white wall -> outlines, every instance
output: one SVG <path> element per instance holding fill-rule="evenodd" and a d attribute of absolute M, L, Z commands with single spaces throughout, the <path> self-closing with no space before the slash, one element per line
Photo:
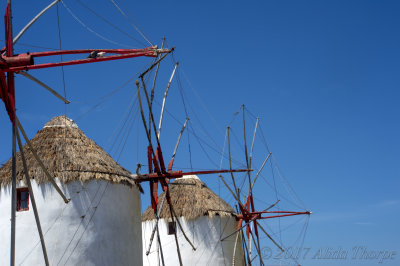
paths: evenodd
<path fill-rule="evenodd" d="M 233 250 L 234 250 L 235 235 L 221 242 L 220 239 L 236 230 L 237 222 L 234 217 L 225 217 L 215 216 L 211 218 L 204 216 L 194 220 L 187 221 L 183 217 L 179 218 L 186 234 L 196 248 L 195 252 L 187 242 L 177 224 L 177 232 L 183 264 L 184 265 L 232 265 Z M 167 235 L 167 223 L 164 219 L 160 219 L 159 224 L 160 237 L 166 266 L 174 266 L 179 264 L 174 235 Z M 151 221 L 142 222 L 143 234 L 143 265 L 157 265 L 156 236 L 154 239 L 149 257 L 145 254 L 149 244 L 152 230 L 155 224 L 155 220 Z M 236 253 L 236 261 L 235 265 L 243 265 L 241 243 L 239 238 Z"/>
<path fill-rule="evenodd" d="M 142 265 L 141 226 L 140 196 L 137 187 L 132 188 L 122 184 L 114 184 L 101 180 L 93 180 L 86 183 L 72 182 L 62 186 L 57 179 L 57 182 L 67 197 L 73 199 L 66 205 L 50 184 L 39 185 L 32 179 L 33 189 L 45 238 L 50 265 Z M 29 211 L 17 212 L 16 219 L 16 265 L 44 265 L 44 261 L 38 233 L 36 227 L 32 205 L 30 201 Z M 11 185 L 0 189 L 0 265 L 9 265 L 10 259 L 10 233 Z"/>

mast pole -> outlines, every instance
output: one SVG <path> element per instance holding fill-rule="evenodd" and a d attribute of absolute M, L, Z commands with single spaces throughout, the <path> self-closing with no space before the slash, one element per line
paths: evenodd
<path fill-rule="evenodd" d="M 13 266 L 15 265 L 15 235 L 16 229 L 15 231 L 16 221 L 16 128 L 14 123 L 12 126 L 12 194 L 11 215 L 11 248 L 10 261 L 10 265 Z"/>
<path fill-rule="evenodd" d="M 11 230 L 10 265 L 13 266 L 15 265 L 15 243 L 16 221 L 16 136 L 15 113 L 15 98 L 12 112 L 14 116 L 12 126 L 12 190 L 11 219 Z M 6 23 L 6 40 L 7 56 L 13 56 L 13 50 L 12 35 L 13 37 L 12 28 L 12 19 L 11 4 L 11 0 L 7 0 L 7 7 L 5 19 Z M 14 73 L 7 73 L 8 93 L 10 93 L 10 88 L 12 91 L 14 94 Z"/>

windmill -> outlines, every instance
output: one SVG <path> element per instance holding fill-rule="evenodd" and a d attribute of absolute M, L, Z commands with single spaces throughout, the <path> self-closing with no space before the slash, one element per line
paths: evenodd
<path fill-rule="evenodd" d="M 279 199 L 269 206 L 265 206 L 266 208 L 261 210 L 257 210 L 254 203 L 253 192 L 256 182 L 266 164 L 271 157 L 272 153 L 268 152 L 257 172 L 253 177 L 250 171 L 247 172 L 245 178 L 247 183 L 248 189 L 247 195 L 243 195 L 243 191 L 239 187 L 233 173 L 231 173 L 231 177 L 233 189 L 229 185 L 225 179 L 221 174 L 219 176 L 235 200 L 238 207 L 237 209 L 238 213 L 238 222 L 237 229 L 227 236 L 221 239 L 221 242 L 235 235 L 237 237 L 241 236 L 242 238 L 244 255 L 247 265 L 251 265 L 253 260 L 258 256 L 260 265 L 266 265 L 264 264 L 260 242 L 260 236 L 262 232 L 280 251 L 284 252 L 284 249 L 260 223 L 261 220 L 301 215 L 309 215 L 312 213 L 308 210 L 302 211 L 296 211 L 270 210 L 279 204 L 280 200 Z M 245 106 L 243 104 L 241 110 L 243 115 L 242 118 L 243 127 L 244 147 L 245 158 L 247 169 L 252 169 L 252 164 L 253 154 L 256 134 L 259 122 L 259 117 L 256 121 L 250 150 L 250 154 L 248 151 L 246 133 Z M 232 165 L 230 133 L 231 129 L 229 125 L 227 128 L 227 136 L 229 160 L 230 169 L 232 169 Z M 252 241 L 258 255 L 252 258 L 250 247 Z M 245 235 L 242 231 L 246 229 Z"/>
<path fill-rule="evenodd" d="M 4 103 L 9 117 L 12 124 L 12 179 L 11 228 L 11 244 L 10 265 L 15 265 L 15 252 L 16 194 L 16 148 L 17 142 L 20 149 L 26 181 L 29 191 L 34 212 L 37 227 L 40 238 L 45 264 L 49 265 L 45 243 L 35 200 L 29 176 L 21 139 L 19 133 L 22 134 L 32 153 L 55 190 L 59 193 L 65 203 L 68 204 L 69 200 L 63 193 L 47 170 L 40 158 L 33 148 L 16 114 L 15 103 L 15 86 L 14 75 L 19 74 L 24 76 L 35 82 L 47 90 L 68 105 L 69 101 L 60 95 L 44 83 L 26 72 L 30 70 L 58 67 L 107 61 L 125 59 L 137 57 L 157 57 L 157 54 L 168 53 L 172 50 L 166 49 L 159 49 L 155 46 L 142 49 L 93 49 L 71 50 L 61 50 L 55 51 L 14 54 L 14 45 L 20 38 L 30 27 L 36 21 L 48 10 L 59 2 L 59 0 L 55 0 L 40 12 L 14 37 L 12 27 L 12 15 L 11 0 L 8 0 L 5 15 L 5 38 L 6 46 L 1 50 L 0 65 L 0 96 Z M 58 55 L 67 55 L 85 56 L 82 58 L 68 61 L 64 61 L 53 63 L 47 63 L 35 64 L 35 58 L 45 58 Z M 89 56 L 94 54 L 98 56 Z"/>
<path fill-rule="evenodd" d="M 174 210 L 169 191 L 169 184 L 171 179 L 183 178 L 185 176 L 224 173 L 241 172 L 248 172 L 252 169 L 240 169 L 218 170 L 198 171 L 184 172 L 180 170 L 172 170 L 176 153 L 183 133 L 188 121 L 187 117 L 180 132 L 170 161 L 167 169 L 163 156 L 160 140 L 161 130 L 167 95 L 173 78 L 179 63 L 176 63 L 166 88 L 163 99 L 159 123 L 157 129 L 152 108 L 153 104 L 154 86 L 157 76 L 159 63 L 168 55 L 165 54 L 139 76 L 140 82 L 136 82 L 138 96 L 141 116 L 145 132 L 148 142 L 147 153 L 148 173 L 142 174 L 137 173 L 136 179 L 136 183 L 149 182 L 151 205 L 156 219 L 156 223 L 152 231 L 150 239 L 150 243 L 146 250 L 146 255 L 148 255 L 156 232 L 157 235 L 158 246 L 160 249 L 162 265 L 165 265 L 161 242 L 159 235 L 158 224 L 160 211 L 162 210 L 165 200 L 167 201 L 171 218 L 173 223 L 177 223 L 187 242 L 192 246 L 193 250 L 196 249 L 185 233 Z M 157 68 L 153 83 L 153 86 L 150 93 L 150 98 L 144 79 L 145 75 L 157 65 Z M 145 118 L 144 108 L 142 103 L 141 90 L 143 90 L 148 108 L 149 120 Z M 179 246 L 177 234 L 175 229 L 174 236 L 180 265 L 183 264 Z M 158 203 L 158 187 L 159 183 L 164 193 L 160 205 Z M 156 145 L 155 149 L 153 145 L 154 141 Z"/>

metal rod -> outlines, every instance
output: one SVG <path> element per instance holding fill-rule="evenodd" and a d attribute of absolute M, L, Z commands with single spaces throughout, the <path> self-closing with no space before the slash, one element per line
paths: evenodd
<path fill-rule="evenodd" d="M 158 131 L 158 138 L 160 138 L 161 128 L 162 124 L 163 116 L 165 105 L 166 100 L 169 89 L 172 82 L 172 80 L 175 74 L 177 67 L 179 64 L 179 62 L 177 62 L 171 75 L 169 82 L 168 81 L 167 87 L 165 91 L 162 106 L 161 111 L 159 124 Z"/>
<path fill-rule="evenodd" d="M 45 266 L 49 266 L 48 256 L 47 254 L 46 247 L 42 230 L 38 212 L 35 198 L 31 183 L 27 165 L 26 162 L 24 154 L 23 147 L 18 131 L 16 131 L 16 135 L 21 156 L 23 167 L 25 173 L 25 177 L 26 183 L 28 187 L 30 197 L 32 204 L 33 209 L 37 227 L 41 243 L 43 255 L 45 262 Z"/>
<path fill-rule="evenodd" d="M 33 81 L 39 85 L 43 87 L 55 96 L 61 100 L 66 104 L 67 104 L 71 103 L 63 97 L 54 90 L 47 85 L 42 82 L 29 74 L 28 73 L 24 71 L 21 71 L 17 73 L 20 74 L 29 79 Z M 58 1 L 60 0 L 56 0 Z"/>
<path fill-rule="evenodd" d="M 15 44 L 25 32 L 29 29 L 31 25 L 37 21 L 41 15 L 42 15 L 53 6 L 59 2 L 61 0 L 56 0 L 50 4 L 40 12 L 24 27 L 17 35 L 13 40 L 13 44 Z"/>
<path fill-rule="evenodd" d="M 69 199 L 67 199 L 63 192 L 61 190 L 56 183 L 53 178 L 49 173 L 47 169 L 37 154 L 31 143 L 24 130 L 19 120 L 16 115 L 15 119 L 16 123 L 16 124 L 21 132 L 25 140 L 29 147 L 31 152 L 41 168 L 47 177 L 50 182 L 63 199 L 65 203 L 67 203 L 71 200 Z"/>
<path fill-rule="evenodd" d="M 253 182 L 251 186 L 251 190 L 252 190 L 256 181 L 256 180 L 258 177 L 260 173 L 264 167 L 266 163 L 270 157 L 272 153 L 273 152 L 270 152 L 264 161 L 261 167 L 257 173 L 254 179 L 253 178 Z"/>

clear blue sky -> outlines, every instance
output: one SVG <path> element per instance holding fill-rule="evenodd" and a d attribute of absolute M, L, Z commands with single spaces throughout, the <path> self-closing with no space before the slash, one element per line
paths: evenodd
<path fill-rule="evenodd" d="M 311 248 L 305 260 L 299 261 L 304 265 L 379 265 L 376 259 L 351 259 L 352 247 L 365 247 L 370 251 L 396 251 L 395 259 L 383 261 L 383 265 L 400 265 L 399 223 L 400 219 L 400 168 L 399 164 L 400 136 L 399 114 L 400 56 L 399 18 L 400 5 L 398 1 L 192 1 L 143 2 L 120 0 L 121 7 L 134 16 L 136 22 L 153 43 L 160 44 L 163 36 L 167 37 L 168 45 L 177 47 L 174 57 L 181 62 L 179 73 L 194 130 L 202 131 L 194 113 L 218 145 L 223 146 L 225 128 L 241 104 L 245 104 L 251 112 L 262 119 L 262 125 L 272 152 L 286 178 L 307 207 L 312 212 L 304 246 Z M 133 122 L 128 140 L 122 152 L 111 150 L 116 136 L 114 129 L 120 130 L 119 122 L 134 96 L 135 86 L 132 82 L 95 109 L 83 116 L 102 97 L 120 86 L 151 61 L 147 58 L 65 68 L 66 94 L 72 102 L 67 108 L 67 115 L 77 120 L 78 126 L 124 166 L 134 173 L 137 161 L 145 162 L 145 141 L 142 127 L 138 118 Z M 22 77 L 17 77 L 17 106 L 20 119 L 31 137 L 53 116 L 64 114 L 64 105 L 46 91 Z M 144 47 L 146 42 L 115 9 L 109 1 L 86 1 L 88 6 L 142 43 L 137 42 L 106 24 L 75 0 L 64 2 L 87 26 L 112 41 L 132 47 Z M 73 19 L 63 5 L 59 4 L 62 49 L 98 48 L 125 48 L 105 41 L 84 28 Z M 20 43 L 58 49 L 57 8 L 53 8 L 20 39 Z M 50 1 L 36 1 L 32 3 L 15 1 L 13 8 L 15 34 Z M 0 163 L 4 163 L 11 155 L 11 129 L 3 104 L 0 108 L 1 142 Z M 60 69 L 29 72 L 63 94 L 62 74 Z M 165 120 L 164 152 L 169 159 L 180 126 L 169 116 Z M 185 116 L 176 81 L 172 86 L 167 105 L 168 109 L 183 123 Z M 349 252 L 347 260 L 319 259 L 314 257 L 320 248 L 342 249 Z M 213 167 L 192 136 L 193 148 L 193 167 L 209 169 Z M 173 66 L 169 58 L 160 75 L 158 103 Z M 217 194 L 228 195 L 216 177 L 202 177 Z M 186 137 L 177 159 L 180 167 L 189 167 Z M 18 45 L 16 52 L 39 51 L 44 49 Z M 273 247 L 267 239 L 262 239 L 262 247 Z M 148 191 L 143 197 L 143 207 L 148 206 Z M 263 186 L 261 181 L 258 198 L 262 198 Z M 211 157 L 219 163 L 219 157 L 211 152 Z M 2 1 L 0 10 L 4 10 L 6 4 Z M 272 259 L 268 264 L 277 264 Z"/>

